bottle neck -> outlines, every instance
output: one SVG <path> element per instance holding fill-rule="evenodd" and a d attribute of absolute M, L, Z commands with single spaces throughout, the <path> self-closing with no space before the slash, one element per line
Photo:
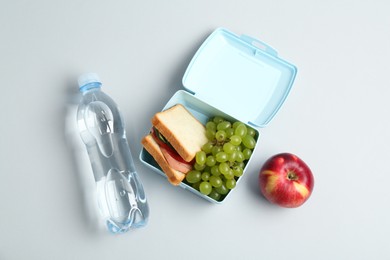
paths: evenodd
<path fill-rule="evenodd" d="M 79 88 L 79 89 L 82 94 L 86 94 L 85 93 L 90 91 L 91 90 L 95 90 L 99 89 L 100 90 L 102 84 L 99 82 L 93 82 L 86 84 Z"/>

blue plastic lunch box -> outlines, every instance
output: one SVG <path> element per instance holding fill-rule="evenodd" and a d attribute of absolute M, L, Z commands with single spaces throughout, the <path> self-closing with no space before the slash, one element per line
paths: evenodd
<path fill-rule="evenodd" d="M 190 63 L 184 75 L 182 82 L 185 90 L 179 90 L 173 95 L 163 109 L 163 111 L 177 104 L 182 104 L 204 125 L 210 117 L 221 116 L 232 121 L 240 121 L 255 129 L 257 141 L 260 135 L 260 130 L 268 124 L 278 111 L 288 95 L 293 84 L 297 71 L 295 66 L 278 57 L 277 52 L 271 47 L 263 42 L 246 35 L 237 35 L 223 28 L 219 28 L 212 33 L 199 48 Z M 152 157 L 146 150 L 142 149 L 140 155 L 141 162 L 161 175 L 167 177 Z M 231 190 L 222 201 L 217 201 L 201 193 L 183 182 L 179 186 L 211 202 L 222 203 L 235 189 Z M 249 159 L 242 175 L 237 181 L 237 185 L 245 175 L 245 171 L 251 160 Z M 257 144 L 253 152 L 258 148 Z"/>

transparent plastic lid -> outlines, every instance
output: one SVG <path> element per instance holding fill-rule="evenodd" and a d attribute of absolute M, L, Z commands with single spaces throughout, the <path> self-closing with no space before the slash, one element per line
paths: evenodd
<path fill-rule="evenodd" d="M 258 127 L 265 127 L 275 115 L 285 100 L 292 86 L 297 70 L 295 66 L 279 58 L 276 51 L 265 43 L 245 35 L 239 36 L 221 28 L 213 32 L 200 47 L 190 63 L 183 77 L 183 86 L 199 98 L 220 110 L 242 121 Z"/>

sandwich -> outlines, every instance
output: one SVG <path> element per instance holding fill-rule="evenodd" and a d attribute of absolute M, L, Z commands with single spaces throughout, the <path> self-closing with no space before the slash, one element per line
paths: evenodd
<path fill-rule="evenodd" d="M 200 122 L 180 103 L 170 108 L 154 115 L 152 119 L 152 129 L 149 134 L 144 137 L 141 142 L 143 146 L 154 159 L 166 175 L 170 183 L 174 185 L 179 185 L 183 180 L 188 172 L 192 169 L 195 159 L 196 154 L 207 141 L 205 126 Z"/>

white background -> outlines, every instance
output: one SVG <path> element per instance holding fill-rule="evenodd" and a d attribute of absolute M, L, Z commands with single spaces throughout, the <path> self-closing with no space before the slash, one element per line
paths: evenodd
<path fill-rule="evenodd" d="M 4 1 L 0 1 L 0 130 L 0 259 L 292 259 L 390 259 L 388 240 L 390 232 L 390 170 L 388 165 L 390 152 L 390 78 L 390 3 L 384 0 L 358 1 L 267 1 L 263 0 L 187 1 L 35 1 Z M 141 137 L 149 131 L 151 116 L 162 108 L 171 96 L 182 87 L 181 80 L 187 65 L 199 46 L 212 31 L 222 26 L 238 34 L 247 34 L 262 40 L 278 50 L 280 56 L 298 66 L 298 74 L 290 95 L 276 117 L 262 133 L 255 157 L 238 187 L 222 205 L 214 205 L 182 189 L 169 185 L 166 180 L 142 165 L 138 159 Z M 90 71 L 98 72 L 104 84 L 104 89 L 119 105 L 127 124 L 127 135 L 137 168 L 149 200 L 151 215 L 147 227 L 117 236 L 96 229 L 88 213 L 76 151 L 69 138 L 72 129 L 65 119 L 72 111 L 73 93 L 77 92 L 77 75 Z M 315 187 L 311 198 L 299 209 L 285 209 L 272 205 L 260 196 L 257 184 L 258 170 L 270 155 L 285 151 L 297 154 L 309 164 L 315 176 Z"/>

